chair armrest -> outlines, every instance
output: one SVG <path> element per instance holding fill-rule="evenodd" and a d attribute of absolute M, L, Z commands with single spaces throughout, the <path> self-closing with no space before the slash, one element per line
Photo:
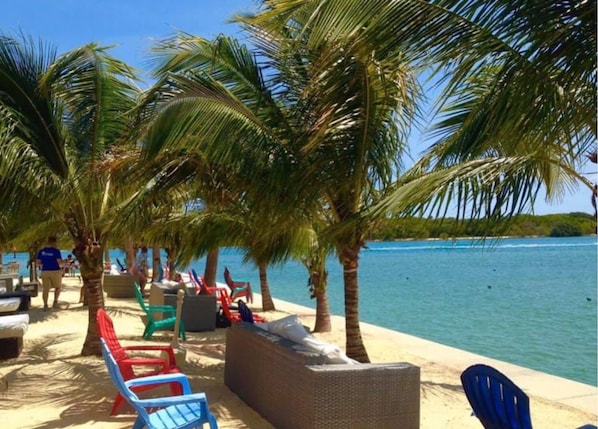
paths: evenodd
<path fill-rule="evenodd" d="M 186 375 L 182 373 L 173 373 L 171 374 L 162 374 L 137 378 L 125 381 L 125 385 L 130 388 L 139 386 L 152 385 L 159 385 L 169 383 L 177 382 L 182 386 L 184 395 L 191 394 L 191 390 L 190 386 L 189 381 Z"/>
<path fill-rule="evenodd" d="M 206 394 L 204 393 L 188 393 L 178 396 L 173 396 L 156 398 L 142 399 L 135 402 L 145 408 L 156 407 L 164 407 L 189 403 L 195 403 L 199 401 L 207 401 Z"/>
<path fill-rule="evenodd" d="M 146 306 L 147 310 L 151 312 L 158 313 L 166 313 L 170 314 L 175 315 L 175 308 L 169 305 L 149 305 L 151 306 Z"/>
<path fill-rule="evenodd" d="M 169 357 L 169 361 L 171 366 L 176 366 L 176 361 L 172 347 L 166 345 L 162 346 L 156 345 L 137 345 L 133 346 L 129 346 L 123 347 L 124 350 L 139 351 L 162 351 L 167 353 Z"/>
<path fill-rule="evenodd" d="M 165 371 L 170 370 L 170 364 L 165 359 L 157 358 L 129 358 L 118 361 L 118 365 L 137 366 L 160 366 Z"/>

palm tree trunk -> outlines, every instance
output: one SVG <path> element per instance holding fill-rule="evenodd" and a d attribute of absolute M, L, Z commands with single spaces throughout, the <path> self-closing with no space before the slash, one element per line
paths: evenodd
<path fill-rule="evenodd" d="M 133 245 L 132 241 L 128 238 L 125 243 L 125 256 L 126 260 L 125 262 L 127 269 L 128 272 L 131 273 L 131 269 L 133 266 L 135 262 L 136 254 L 137 252 Z"/>
<path fill-rule="evenodd" d="M 206 283 L 209 287 L 215 287 L 216 285 L 217 271 L 218 265 L 219 251 L 218 247 L 214 250 L 209 251 L 206 257 L 206 263 L 204 271 L 204 279 Z"/>
<path fill-rule="evenodd" d="M 267 277 L 267 264 L 263 263 L 258 264 L 260 283 L 260 288 L 262 300 L 262 311 L 268 311 L 275 310 L 275 306 L 271 295 L 269 289 Z"/>
<path fill-rule="evenodd" d="M 316 299 L 316 313 L 315 324 L 313 332 L 331 332 L 331 324 L 329 306 L 328 301 L 327 292 L 326 288 L 319 287 L 319 280 L 313 278 L 314 286 L 314 291 Z"/>
<path fill-rule="evenodd" d="M 103 275 L 103 249 L 99 246 L 88 245 L 76 247 L 74 253 L 80 264 L 80 268 L 83 286 L 86 290 L 86 295 L 88 306 L 88 327 L 86 336 L 81 353 L 84 356 L 94 355 L 101 356 L 101 348 L 96 318 L 98 309 L 104 308 L 104 299 L 102 283 Z"/>
<path fill-rule="evenodd" d="M 357 275 L 359 248 L 345 249 L 342 255 L 344 284 L 345 314 L 346 342 L 346 355 L 362 363 L 369 363 L 370 360 L 363 342 L 360 329 L 358 297 L 358 279 Z"/>

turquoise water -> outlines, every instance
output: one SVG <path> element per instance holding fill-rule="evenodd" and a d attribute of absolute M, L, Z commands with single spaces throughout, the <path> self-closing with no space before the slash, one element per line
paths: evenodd
<path fill-rule="evenodd" d="M 505 239 L 483 245 L 469 240 L 381 242 L 370 243 L 360 254 L 360 320 L 469 351 L 592 385 L 597 385 L 597 242 L 595 237 L 537 238 Z M 306 270 L 301 264 L 290 262 L 281 267 L 271 267 L 268 272 L 271 293 L 274 297 L 315 309 L 315 301 L 309 298 Z M 219 271 L 228 266 L 236 280 L 250 280 L 259 292 L 259 276 L 254 266 L 242 263 L 242 255 L 235 249 L 223 249 L 220 254 Z M 332 314 L 343 315 L 342 270 L 334 257 L 329 262 L 329 297 Z M 191 265 L 199 271 L 203 271 L 204 263 L 202 258 Z M 26 255 L 17 253 L 16 258 L 24 269 Z M 4 264 L 12 261 L 11 253 L 4 255 Z M 112 251 L 113 257 L 123 258 L 123 252 Z"/>
<path fill-rule="evenodd" d="M 483 245 L 469 240 L 459 240 L 455 242 L 437 241 L 381 242 L 370 243 L 361 253 L 359 272 L 360 298 L 360 320 L 512 363 L 593 385 L 597 384 L 597 247 L 596 237 L 540 238 L 508 239 Z M 316 301 L 309 299 L 306 270 L 300 264 L 290 263 L 281 268 L 271 268 L 268 273 L 272 296 L 313 308 Z M 221 253 L 219 267 L 229 266 L 235 278 L 250 280 L 258 290 L 259 281 L 257 271 L 249 265 L 243 265 L 239 253 L 230 249 Z M 331 312 L 343 315 L 342 271 L 334 258 L 329 264 L 329 291 Z M 203 260 L 194 265 L 203 270 Z"/>

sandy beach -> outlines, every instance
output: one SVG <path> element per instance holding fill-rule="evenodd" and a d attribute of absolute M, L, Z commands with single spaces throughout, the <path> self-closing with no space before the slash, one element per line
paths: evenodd
<path fill-rule="evenodd" d="M 88 324 L 87 308 L 78 303 L 80 285 L 77 278 L 65 278 L 59 309 L 43 313 L 41 293 L 32 299 L 29 328 L 24 338 L 24 349 L 19 358 L 0 362 L 0 428 L 131 428 L 135 416 L 129 408 L 117 417 L 109 415 L 116 390 L 108 376 L 102 358 L 79 356 Z M 486 358 L 364 323 L 361 329 L 371 362 L 409 362 L 421 367 L 421 429 L 452 428 L 456 429 L 481 428 L 479 421 L 471 415 L 471 409 L 462 391 L 459 375 L 466 366 L 480 362 L 490 364 L 505 373 L 529 395 L 533 426 L 547 429 L 578 428 L 587 424 L 597 424 L 597 388 Z M 218 329 L 214 332 L 188 333 L 188 340 L 182 345 L 186 351 L 186 363 L 180 368 L 189 377 L 193 390 L 206 392 L 211 410 L 216 416 L 220 428 L 268 429 L 272 427 L 223 384 L 225 329 Z M 111 317 L 123 345 L 140 344 L 143 327 L 140 317 L 142 313 L 134 299 L 106 299 L 106 308 Z M 299 315 L 303 324 L 313 326 L 314 310 L 276 300 L 277 311 L 264 314 L 267 320 L 274 320 L 291 313 Z M 333 332 L 315 335 L 326 341 L 344 346 L 343 318 L 333 317 Z M 155 335 L 152 343 L 168 344 L 173 340 L 170 333 L 162 332 Z M 260 308 L 258 296 L 253 308 Z"/>

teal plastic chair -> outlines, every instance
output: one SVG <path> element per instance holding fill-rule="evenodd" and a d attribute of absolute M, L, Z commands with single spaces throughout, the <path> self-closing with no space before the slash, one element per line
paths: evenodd
<path fill-rule="evenodd" d="M 461 381 L 467 398 L 473 410 L 474 415 L 479 419 L 485 429 L 532 429 L 528 396 L 506 376 L 494 368 L 483 364 L 477 364 L 469 367 L 461 374 Z"/>
<path fill-rule="evenodd" d="M 135 282 L 135 291 L 137 300 L 140 306 L 147 316 L 147 321 L 143 336 L 144 339 L 149 340 L 156 331 L 161 330 L 169 330 L 174 329 L 176 320 L 176 310 L 171 305 L 162 305 L 158 306 L 150 305 L 146 305 L 139 285 Z M 181 318 L 179 328 L 179 336 L 184 341 L 186 340 L 185 327 L 184 322 Z M 154 314 L 163 314 L 164 316 L 162 320 L 157 320 L 154 318 Z"/>
<path fill-rule="evenodd" d="M 148 376 L 125 381 L 120 372 L 117 362 L 109 350 L 104 340 L 100 338 L 102 346 L 102 353 L 111 379 L 124 398 L 128 401 L 138 414 L 132 429 L 140 429 L 145 427 L 155 429 L 177 429 L 201 427 L 207 423 L 211 429 L 217 429 L 217 422 L 215 416 L 209 412 L 207 398 L 205 393 L 192 393 L 188 379 L 183 373 Z M 160 385 L 173 382 L 180 383 L 183 389 L 183 394 L 179 396 L 159 397 L 140 399 L 131 389 L 156 385 Z"/>

